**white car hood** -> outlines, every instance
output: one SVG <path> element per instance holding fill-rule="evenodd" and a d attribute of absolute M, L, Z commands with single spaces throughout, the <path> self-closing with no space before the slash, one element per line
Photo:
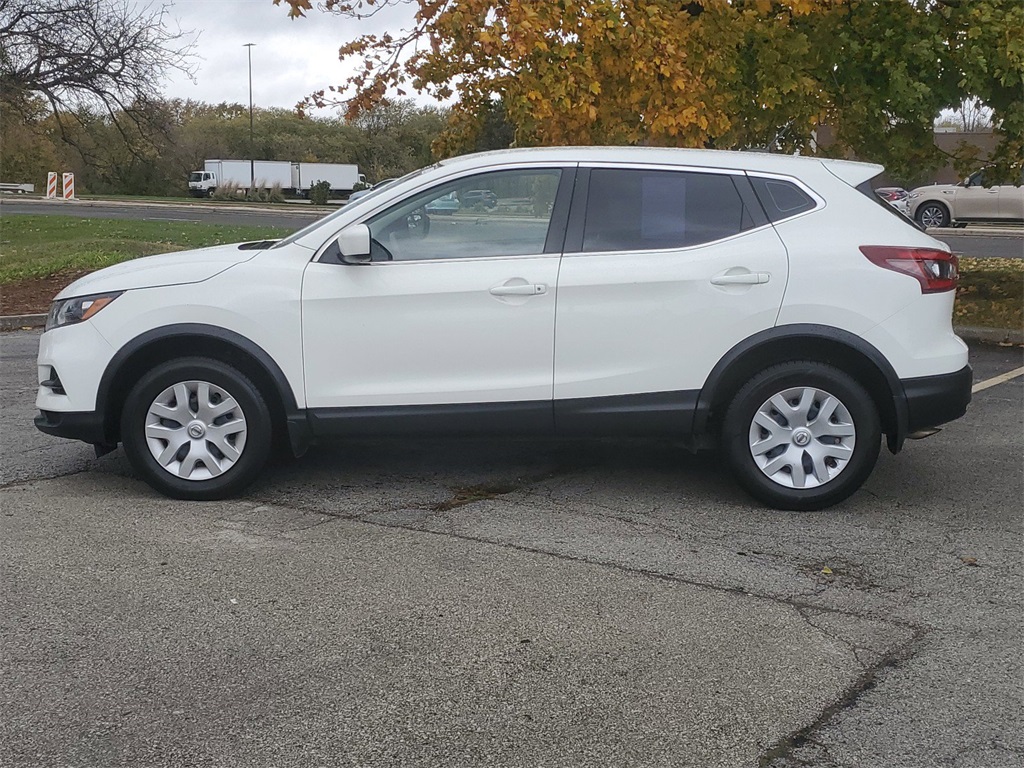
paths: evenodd
<path fill-rule="evenodd" d="M 234 265 L 252 259 L 260 250 L 240 250 L 238 243 L 228 245 L 143 257 L 102 269 L 85 276 L 67 286 L 56 296 L 57 300 L 73 297 L 107 292 L 196 283 L 209 279 Z"/>

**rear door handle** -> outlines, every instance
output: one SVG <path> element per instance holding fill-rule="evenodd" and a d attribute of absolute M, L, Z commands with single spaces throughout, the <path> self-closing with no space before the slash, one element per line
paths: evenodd
<path fill-rule="evenodd" d="M 721 275 L 711 278 L 710 282 L 714 285 L 760 284 L 768 283 L 770 279 L 770 274 L 763 272 L 751 273 L 732 274 L 727 274 Z"/>
<path fill-rule="evenodd" d="M 491 295 L 500 296 L 527 296 L 540 295 L 546 293 L 547 286 L 543 284 L 519 284 L 517 285 L 503 285 L 494 287 L 489 290 Z"/>

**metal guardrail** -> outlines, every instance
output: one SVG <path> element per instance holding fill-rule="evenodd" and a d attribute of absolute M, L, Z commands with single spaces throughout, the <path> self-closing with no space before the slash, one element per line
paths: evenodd
<path fill-rule="evenodd" d="M 0 182 L 0 192 L 13 192 L 21 194 L 30 193 L 34 193 L 34 184 L 28 183 L 18 184 L 20 183 L 8 183 Z"/>

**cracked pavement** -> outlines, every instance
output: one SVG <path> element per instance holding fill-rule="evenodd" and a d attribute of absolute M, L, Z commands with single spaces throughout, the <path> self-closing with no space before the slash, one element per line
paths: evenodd
<path fill-rule="evenodd" d="M 787 513 L 758 508 L 736 488 L 713 454 L 694 457 L 671 445 L 650 442 L 364 441 L 317 447 L 303 459 L 274 465 L 244 499 L 200 504 L 164 500 L 135 478 L 120 451 L 97 460 L 88 446 L 48 438 L 33 429 L 35 331 L 0 336 L 2 463 L 0 467 L 0 764 L 15 766 L 612 766 L 741 766 L 853 768 L 999 768 L 1024 765 L 1022 537 L 1024 386 L 1019 378 L 978 393 L 967 417 L 894 457 L 884 452 L 866 486 L 844 505 L 819 513 Z M 1022 365 L 1019 348 L 972 348 L 977 381 Z"/>

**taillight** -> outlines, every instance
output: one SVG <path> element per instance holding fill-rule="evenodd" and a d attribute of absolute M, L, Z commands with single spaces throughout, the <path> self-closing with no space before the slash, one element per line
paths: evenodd
<path fill-rule="evenodd" d="M 873 263 L 881 267 L 906 274 L 917 279 L 921 286 L 922 293 L 934 293 L 954 290 L 957 286 L 959 276 L 958 259 L 954 254 L 944 251 L 932 249 L 883 246 L 860 246 L 861 252 Z"/>

